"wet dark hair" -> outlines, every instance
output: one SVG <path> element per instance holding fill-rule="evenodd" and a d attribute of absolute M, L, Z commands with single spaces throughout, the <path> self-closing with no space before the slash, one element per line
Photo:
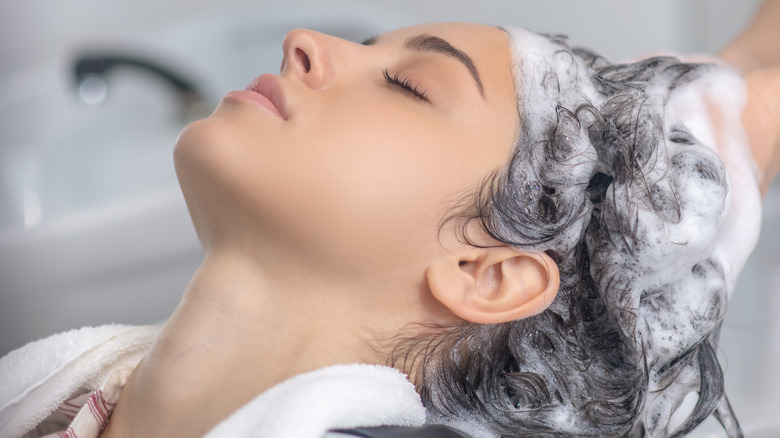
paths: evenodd
<path fill-rule="evenodd" d="M 586 49 L 571 49 L 561 36 L 545 36 L 557 49 L 553 56 L 567 58 L 570 66 L 563 72 L 537 59 L 515 61 L 530 63 L 525 84 L 519 84 L 521 127 L 512 161 L 477 190 L 475 206 L 456 217 L 479 221 L 486 232 L 496 240 L 523 249 L 547 252 L 559 266 L 561 283 L 557 298 L 545 312 L 529 318 L 496 325 L 465 324 L 428 338 L 418 337 L 406 347 L 420 351 L 414 358 L 418 390 L 434 421 L 464 420 L 479 422 L 503 437 L 552 436 L 683 436 L 714 412 L 731 437 L 742 434 L 723 391 L 723 376 L 715 351 L 727 296 L 722 266 L 708 256 L 692 263 L 684 286 L 670 281 L 638 284 L 646 271 L 660 270 L 647 234 L 649 227 L 679 223 L 686 214 L 696 214 L 675 188 L 698 183 L 723 202 L 729 189 L 724 167 L 718 158 L 693 147 L 671 156 L 664 145 L 696 145 L 698 141 L 683 125 L 666 119 L 664 109 L 671 93 L 707 74 L 714 65 L 684 63 L 673 57 L 655 57 L 632 63 L 614 65 Z M 696 407 L 674 431 L 668 430 L 669 417 L 687 393 L 698 392 Z M 701 289 L 702 308 L 685 308 L 675 305 L 675 294 L 693 286 Z M 693 335 L 685 337 L 661 319 L 665 313 L 675 314 L 674 325 L 691 326 Z M 546 93 L 544 112 L 526 93 Z M 659 348 L 660 338 L 672 340 L 674 348 Z M 686 242 L 672 242 L 685 249 Z"/>

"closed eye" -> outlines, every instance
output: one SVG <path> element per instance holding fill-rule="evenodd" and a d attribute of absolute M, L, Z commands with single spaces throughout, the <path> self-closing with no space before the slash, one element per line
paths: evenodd
<path fill-rule="evenodd" d="M 430 102 L 424 90 L 420 90 L 418 86 L 412 82 L 407 78 L 401 78 L 399 72 L 391 76 L 386 68 L 383 72 L 384 78 L 388 84 L 399 89 L 408 94 L 423 101 Z"/>

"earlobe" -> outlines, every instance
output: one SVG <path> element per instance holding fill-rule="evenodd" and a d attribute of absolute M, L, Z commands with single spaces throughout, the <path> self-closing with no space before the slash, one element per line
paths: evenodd
<path fill-rule="evenodd" d="M 443 257 L 430 266 L 427 272 L 428 285 L 434 297 L 459 317 L 470 322 L 485 324 L 500 323 L 527 317 L 540 313 L 552 303 L 557 293 L 560 280 L 557 265 L 550 257 L 543 253 L 524 252 L 508 246 L 487 248 L 479 248 L 466 252 L 459 257 L 455 255 Z"/>

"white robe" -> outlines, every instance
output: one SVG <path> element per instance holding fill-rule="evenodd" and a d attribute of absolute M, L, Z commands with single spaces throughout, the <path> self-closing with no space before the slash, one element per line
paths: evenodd
<path fill-rule="evenodd" d="M 387 425 L 419 426 L 425 423 L 425 410 L 413 386 L 401 372 L 391 367 L 354 364 L 331 366 L 296 376 L 265 391 L 217 425 L 205 436 L 209 438 L 230 437 L 266 437 L 317 438 L 335 435 L 328 430 Z M 110 325 L 84 328 L 55 335 L 26 345 L 0 358 L 0 438 L 17 438 L 32 430 L 57 410 L 64 402 L 80 392 L 91 392 L 100 387 L 114 370 L 137 366 L 159 331 L 159 327 Z"/>

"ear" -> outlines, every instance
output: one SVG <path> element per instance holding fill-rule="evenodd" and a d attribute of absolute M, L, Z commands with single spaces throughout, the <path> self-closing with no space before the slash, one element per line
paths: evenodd
<path fill-rule="evenodd" d="M 535 315 L 547 309 L 557 295 L 560 281 L 557 264 L 544 253 L 526 252 L 505 245 L 496 247 L 463 249 L 459 254 L 449 254 L 434 261 L 429 267 L 426 273 L 427 282 L 433 296 L 457 316 L 467 321 L 484 324 L 501 323 Z"/>

